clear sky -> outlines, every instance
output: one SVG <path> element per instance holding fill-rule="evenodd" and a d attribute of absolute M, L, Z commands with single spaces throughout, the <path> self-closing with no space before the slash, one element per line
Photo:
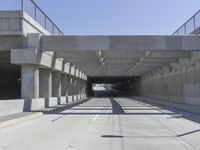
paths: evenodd
<path fill-rule="evenodd" d="M 177 29 L 187 20 L 195 13 L 200 9 L 200 0 L 34 0 L 48 15 L 66 35 L 94 35 L 98 34 L 103 35 L 133 35 L 156 34 L 171 34 Z M 2 0 L 0 8 L 2 7 L 4 2 L 8 1 L 10 0 Z"/>

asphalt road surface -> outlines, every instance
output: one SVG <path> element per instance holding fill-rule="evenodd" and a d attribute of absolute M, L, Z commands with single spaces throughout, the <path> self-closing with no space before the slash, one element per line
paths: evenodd
<path fill-rule="evenodd" d="M 15 125 L 0 129 L 0 150 L 200 150 L 200 121 L 199 116 L 179 111 L 171 111 L 158 106 L 139 101 L 126 97 L 114 97 L 110 96 L 105 93 L 97 93 L 98 98 L 93 98 L 83 103 L 73 107 L 59 111 L 56 111 L 31 120 L 26 121 Z"/>

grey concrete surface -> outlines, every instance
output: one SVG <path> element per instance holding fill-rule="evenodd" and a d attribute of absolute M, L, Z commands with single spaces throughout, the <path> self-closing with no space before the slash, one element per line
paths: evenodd
<path fill-rule="evenodd" d="M 4 100 L 0 100 L 0 117 L 5 116 L 11 115 L 24 112 L 25 111 L 36 110 L 41 109 L 45 107 L 45 99 L 41 98 L 36 98 L 38 99 L 20 99 Z"/>
<path fill-rule="evenodd" d="M 194 105 L 182 103 L 166 101 L 157 99 L 153 99 L 141 97 L 133 97 L 134 99 L 142 101 L 148 103 L 155 105 L 162 106 L 167 108 L 167 107 L 172 109 L 173 110 L 180 110 L 182 111 L 191 113 L 199 115 L 200 113 L 200 106 L 198 105 Z"/>
<path fill-rule="evenodd" d="M 26 12 L 22 11 L 0 11 L 0 22 L 1 20 L 0 29 L 0 34 L 8 35 L 9 34 L 11 35 L 22 34 L 26 36 L 29 33 L 39 33 L 47 35 L 51 34 L 46 30 L 37 22 L 29 15 Z"/>
<path fill-rule="evenodd" d="M 20 113 L 7 116 L 1 117 L 0 118 L 0 128 L 4 128 L 10 126 L 15 125 L 22 122 L 32 119 L 36 118 L 44 114 L 41 112 L 22 112 L 24 113 Z"/>
<path fill-rule="evenodd" d="M 200 72 L 200 65 L 199 61 L 200 59 L 199 55 L 200 56 L 199 52 L 193 52 L 190 58 L 179 58 L 179 62 L 177 63 L 171 63 L 169 68 L 162 68 L 156 71 L 150 73 L 143 76 L 140 83 L 141 88 L 140 89 L 140 95 L 143 97 L 147 97 L 155 99 L 159 99 L 167 101 L 171 101 L 188 104 L 199 105 L 200 105 L 200 82 L 199 78 Z"/>
<path fill-rule="evenodd" d="M 41 68 L 39 72 L 39 85 L 40 83 L 39 88 L 39 92 L 40 90 L 39 94 L 41 98 L 47 98 L 52 97 L 52 70 L 48 69 Z"/>
<path fill-rule="evenodd" d="M 52 96 L 55 97 L 61 97 L 61 73 L 59 72 L 54 71 L 53 73 L 52 71 Z"/>
<path fill-rule="evenodd" d="M 12 126 L 6 128 L 0 129 L 0 150 L 39 150 L 43 149 L 54 150 L 103 150 L 134 150 L 132 149 L 141 150 L 167 150 L 171 149 L 176 150 L 196 150 L 200 149 L 199 138 L 200 140 L 200 117 L 180 111 L 179 112 L 167 110 L 156 106 L 124 97 L 115 98 L 115 97 L 102 97 L 98 98 L 94 98 L 84 103 L 78 105 L 69 109 L 65 109 L 47 114 L 35 119 L 31 120 Z M 195 117 L 196 121 L 193 120 Z"/>
<path fill-rule="evenodd" d="M 200 40 L 200 36 L 196 36 L 190 35 L 182 36 L 160 35 L 146 35 L 124 36 L 54 36 L 49 36 L 43 35 L 45 36 L 41 36 L 41 40 L 40 47 L 42 50 L 59 51 L 100 51 L 98 50 L 105 51 L 122 51 L 120 50 L 127 51 L 160 51 L 165 50 L 176 51 L 174 50 L 183 51 L 190 51 L 197 50 L 197 52 L 200 48 L 200 45 L 198 41 Z"/>
<path fill-rule="evenodd" d="M 39 67 L 36 65 L 22 65 L 21 68 L 21 97 L 24 98 L 39 98 Z"/>

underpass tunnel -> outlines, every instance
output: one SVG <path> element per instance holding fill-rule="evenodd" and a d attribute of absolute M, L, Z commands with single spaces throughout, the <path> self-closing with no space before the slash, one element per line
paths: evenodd
<path fill-rule="evenodd" d="M 120 97 L 135 96 L 139 96 L 140 85 L 141 77 L 89 77 L 88 88 L 88 95 L 92 97 Z"/>
<path fill-rule="evenodd" d="M 96 97 L 99 93 L 102 95 L 116 95 L 137 96 L 148 98 L 191 104 L 200 105 L 200 85 L 200 59 L 199 44 L 200 36 L 190 36 L 186 35 L 182 36 L 166 35 L 162 36 L 158 35 L 138 36 L 133 35 L 129 36 L 115 36 L 111 35 L 105 36 L 71 36 L 65 35 L 59 36 L 49 35 L 45 32 L 41 36 L 38 30 L 32 31 L 21 27 L 22 23 L 17 30 L 17 36 L 9 35 L 2 35 L 0 45 L 0 99 L 5 100 L 9 99 L 26 98 L 34 99 L 41 98 L 62 98 L 63 103 L 69 102 L 86 98 L 86 92 L 89 97 L 96 96 L 92 87 L 102 85 L 105 90 L 97 92 Z M 20 22 L 13 23 L 10 19 L 14 21 L 18 20 L 21 12 L 10 12 L 8 15 L 0 14 L 6 25 L 8 31 L 13 31 L 12 27 Z M 37 27 L 33 20 L 28 27 Z M 28 20 L 32 17 L 28 15 L 22 19 Z M 21 36 L 21 33 L 29 33 L 26 35 Z M 22 31 L 19 36 L 18 30 Z M 43 27 L 41 31 L 45 30 Z"/>

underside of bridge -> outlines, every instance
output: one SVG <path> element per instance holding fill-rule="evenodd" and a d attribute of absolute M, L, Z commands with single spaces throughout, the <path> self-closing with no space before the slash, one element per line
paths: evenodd
<path fill-rule="evenodd" d="M 0 14 L 1 18 L 0 29 L 0 86 L 0 99 L 36 99 L 41 98 L 56 101 L 66 102 L 84 98 L 96 95 L 93 90 L 93 86 L 101 84 L 106 89 L 113 89 L 129 96 L 138 96 L 152 98 L 169 101 L 200 105 L 200 85 L 200 36 L 196 33 L 192 35 L 138 35 L 126 36 L 122 35 L 116 36 L 105 36 L 101 35 L 87 36 L 73 36 L 59 35 L 52 35 L 47 29 L 42 26 L 27 13 L 23 11 L 2 11 Z"/>

